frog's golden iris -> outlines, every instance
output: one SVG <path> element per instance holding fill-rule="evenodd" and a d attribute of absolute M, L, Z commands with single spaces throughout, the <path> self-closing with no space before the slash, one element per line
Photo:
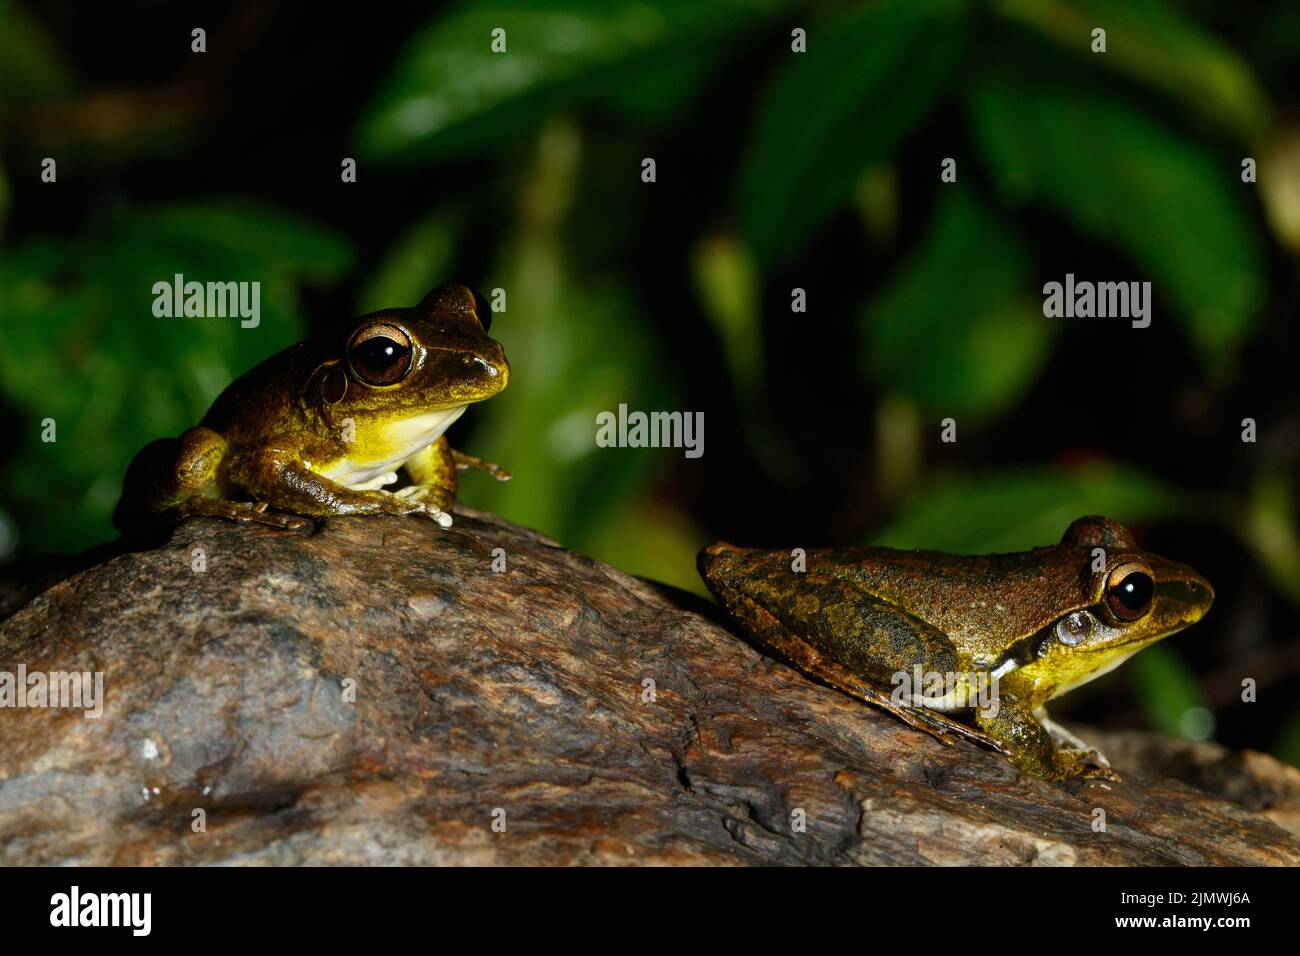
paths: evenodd
<path fill-rule="evenodd" d="M 278 353 L 236 380 L 216 400 L 201 423 L 175 439 L 160 439 L 143 448 L 129 467 L 114 521 L 127 533 L 197 513 L 292 528 L 304 523 L 300 515 L 418 514 L 448 527 L 458 485 L 457 469 L 480 468 L 503 480 L 510 476 L 495 465 L 450 449 L 443 432 L 471 405 L 505 389 L 510 371 L 501 346 L 487 335 L 490 313 L 477 296 L 462 286 L 445 286 L 430 293 L 417 307 L 373 313 Z M 405 470 L 411 483 L 395 492 L 382 489 L 398 481 L 397 469 Z"/>

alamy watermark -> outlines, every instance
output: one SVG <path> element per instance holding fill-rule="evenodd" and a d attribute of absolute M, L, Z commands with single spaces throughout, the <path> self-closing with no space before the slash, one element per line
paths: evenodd
<path fill-rule="evenodd" d="M 1133 328 L 1147 328 L 1151 322 L 1151 281 L 1107 282 L 1076 281 L 1073 273 L 1067 273 L 1064 283 L 1052 281 L 1043 286 L 1043 313 L 1045 317 L 1090 318 L 1129 318 Z"/>
<path fill-rule="evenodd" d="M 700 458 L 704 452 L 704 412 L 658 411 L 653 412 L 629 411 L 627 404 L 619 404 L 617 412 L 603 411 L 598 413 L 595 420 L 597 426 L 596 443 L 598 447 L 667 448 L 683 448 L 685 458 Z"/>
<path fill-rule="evenodd" d="M 183 274 L 177 273 L 171 282 L 158 281 L 151 287 L 154 296 L 153 315 L 161 318 L 184 317 L 205 317 L 216 318 L 239 317 L 242 328 L 256 328 L 260 323 L 260 281 L 212 282 L 185 281 Z"/>
<path fill-rule="evenodd" d="M 990 718 L 996 716 L 1000 709 L 997 673 L 980 671 L 970 672 L 948 672 L 926 671 L 919 665 L 914 665 L 911 670 L 896 671 L 891 677 L 892 685 L 891 700 L 895 705 L 927 708 L 942 712 L 973 708 L 982 716 Z"/>
<path fill-rule="evenodd" d="M 16 672 L 0 671 L 0 708 L 82 709 L 86 718 L 96 719 L 103 715 L 104 685 L 103 672 L 28 671 L 25 664 L 19 664 Z"/>

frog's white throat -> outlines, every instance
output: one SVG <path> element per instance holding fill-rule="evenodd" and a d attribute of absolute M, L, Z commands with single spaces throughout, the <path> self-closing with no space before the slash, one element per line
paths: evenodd
<path fill-rule="evenodd" d="M 408 460 L 438 440 L 453 423 L 466 411 L 467 404 L 448 409 L 424 412 L 391 422 L 386 426 L 384 438 L 385 452 L 381 457 L 370 459 L 355 454 L 339 459 L 321 472 L 322 476 L 353 490 L 374 490 L 395 482 L 397 478 L 396 470 Z"/>

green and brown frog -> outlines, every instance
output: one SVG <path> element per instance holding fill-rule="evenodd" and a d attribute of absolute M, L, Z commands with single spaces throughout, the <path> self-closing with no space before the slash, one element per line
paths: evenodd
<path fill-rule="evenodd" d="M 792 560 L 792 552 L 740 548 L 719 541 L 699 553 L 699 571 L 715 597 L 756 646 L 864 702 L 879 706 L 947 743 L 961 736 L 1004 753 L 1019 770 L 1054 781 L 1082 775 L 1118 779 L 1103 756 L 1046 717 L 1047 702 L 1113 669 L 1141 649 L 1200 620 L 1213 602 L 1213 587 L 1193 569 L 1139 549 L 1130 533 L 1116 521 L 1096 516 L 1076 519 L 1057 545 L 1021 553 L 974 556 L 868 547 L 810 551 Z M 959 676 L 926 693 L 914 681 L 905 695 L 897 692 L 921 673 Z M 978 689 L 993 686 L 993 706 L 985 706 Z"/>
<path fill-rule="evenodd" d="M 472 404 L 492 397 L 506 387 L 510 371 L 501 345 L 488 336 L 491 313 L 469 289 L 451 284 L 432 291 L 418 306 L 374 312 L 275 354 L 230 384 L 217 398 L 199 425 L 176 437 L 152 442 L 139 452 L 128 469 L 114 520 L 127 533 L 196 514 L 291 528 L 306 524 L 302 516 L 416 514 L 450 527 L 460 469 L 481 468 L 502 481 L 510 477 L 496 465 L 451 449 L 443 433 Z M 384 488 L 398 481 L 398 468 L 405 471 L 411 483 L 393 492 Z"/>

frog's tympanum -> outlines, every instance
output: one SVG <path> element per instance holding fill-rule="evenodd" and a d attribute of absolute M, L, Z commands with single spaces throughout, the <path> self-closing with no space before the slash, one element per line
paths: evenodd
<path fill-rule="evenodd" d="M 884 708 L 947 743 L 961 736 L 1002 752 L 1022 771 L 1055 781 L 1080 775 L 1118 779 L 1101 754 L 1046 718 L 1045 703 L 1109 671 L 1146 646 L 1201 619 L 1214 599 L 1211 585 L 1193 569 L 1138 549 L 1126 528 L 1104 517 L 1084 517 L 1070 525 L 1059 544 L 1022 553 L 972 556 L 881 548 L 809 550 L 802 564 L 789 552 L 747 549 L 717 542 L 699 555 L 700 574 L 723 607 L 757 646 L 856 698 Z M 900 695 L 897 690 L 923 674 L 950 676 Z M 992 701 L 976 703 L 976 688 L 992 685 Z"/>
<path fill-rule="evenodd" d="M 470 404 L 492 397 L 507 385 L 509 368 L 501 345 L 487 335 L 491 314 L 468 288 L 447 285 L 430 293 L 417 307 L 375 312 L 279 352 L 233 382 L 215 401 L 202 421 L 176 439 L 160 439 L 143 448 L 129 467 L 115 517 L 118 528 L 129 532 L 188 515 L 211 515 L 290 528 L 306 524 L 299 516 L 417 514 L 449 527 L 458 485 L 457 469 L 478 467 L 503 480 L 510 476 L 495 465 L 452 450 L 443 434 Z M 393 492 L 383 488 L 398 481 L 397 469 L 404 469 L 411 483 Z"/>

